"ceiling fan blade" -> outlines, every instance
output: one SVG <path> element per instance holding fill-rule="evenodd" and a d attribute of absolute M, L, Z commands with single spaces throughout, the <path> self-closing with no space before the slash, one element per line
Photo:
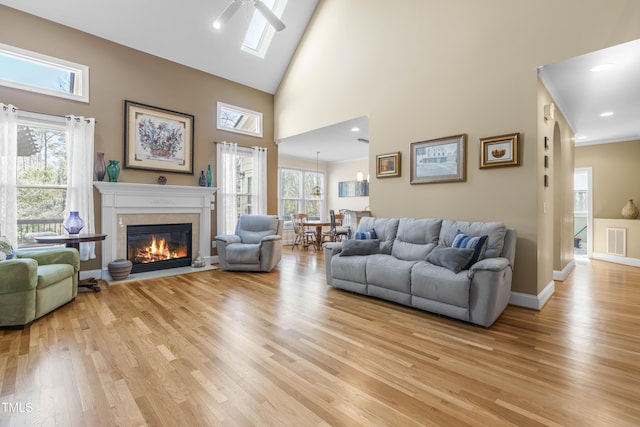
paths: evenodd
<path fill-rule="evenodd" d="M 219 29 L 235 14 L 241 5 L 241 1 L 237 0 L 233 0 L 225 9 L 222 13 L 213 23 L 214 28 Z"/>
<path fill-rule="evenodd" d="M 269 23 L 276 31 L 280 31 L 286 28 L 285 24 L 260 0 L 255 0 L 254 3 L 255 8 L 260 12 Z"/>

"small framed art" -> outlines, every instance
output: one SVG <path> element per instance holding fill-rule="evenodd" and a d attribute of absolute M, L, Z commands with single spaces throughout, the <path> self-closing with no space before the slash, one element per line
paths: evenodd
<path fill-rule="evenodd" d="M 520 133 L 508 134 L 480 139 L 480 169 L 487 168 L 509 166 L 518 166 L 520 163 L 519 155 Z"/>
<path fill-rule="evenodd" d="M 401 152 L 396 152 L 394 153 L 384 154 L 376 156 L 376 177 L 379 178 L 395 177 L 399 177 L 401 172 L 400 170 L 401 164 Z"/>

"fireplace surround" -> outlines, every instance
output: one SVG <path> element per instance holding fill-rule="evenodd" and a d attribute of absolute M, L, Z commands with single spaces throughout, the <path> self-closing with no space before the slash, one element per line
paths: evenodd
<path fill-rule="evenodd" d="M 102 267 L 107 266 L 113 259 L 127 259 L 127 249 L 126 230 L 128 225 L 183 223 L 192 223 L 192 237 L 191 252 L 193 257 L 199 253 L 208 263 L 211 259 L 211 212 L 214 208 L 214 194 L 217 188 L 210 187 L 148 184 L 96 181 L 93 186 L 101 193 L 101 232 L 108 235 L 102 245 Z"/>

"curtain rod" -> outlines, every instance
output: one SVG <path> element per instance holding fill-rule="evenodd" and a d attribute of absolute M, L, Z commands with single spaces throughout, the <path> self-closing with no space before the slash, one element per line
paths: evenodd
<path fill-rule="evenodd" d="M 20 111 L 22 111 L 28 113 L 46 115 L 55 117 L 66 118 L 67 120 L 71 120 L 71 117 L 68 115 L 64 116 L 60 115 L 45 113 L 33 111 L 21 109 L 14 106 L 12 108 L 13 112 Z M 6 105 L 4 105 L 2 110 L 6 111 L 9 107 Z M 80 122 L 81 119 L 79 117 L 75 117 L 76 122 Z M 84 120 L 88 123 L 89 122 L 90 122 L 89 118 Z M 95 124 L 97 124 L 97 121 L 94 121 Z"/>
<path fill-rule="evenodd" d="M 231 144 L 235 144 L 239 147 L 237 148 L 250 149 L 255 148 L 265 150 L 263 151 L 268 151 L 268 148 L 264 147 L 254 146 L 249 147 L 247 146 L 240 145 L 237 143 L 232 143 L 225 141 L 211 141 L 215 144 L 225 144 L 223 143 Z"/>

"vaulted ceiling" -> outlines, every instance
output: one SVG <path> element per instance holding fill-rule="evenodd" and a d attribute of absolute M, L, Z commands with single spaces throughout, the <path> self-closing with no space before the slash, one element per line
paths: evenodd
<path fill-rule="evenodd" d="M 191 0 L 185 3 L 150 0 L 85 0 L 81 2 L 69 0 L 0 0 L 1 4 L 185 65 L 270 93 L 275 93 L 319 0 L 289 0 L 281 18 L 287 29 L 276 33 L 264 60 L 243 51 L 240 47 L 253 12 L 253 5 L 244 5 L 220 32 L 212 29 L 212 22 L 232 0 Z M 640 139 L 640 71 L 640 40 L 550 64 L 541 64 L 540 76 L 579 138 L 578 143 L 598 143 L 634 139 Z M 354 118 L 354 123 L 344 122 L 323 130 L 313 131 L 281 142 L 279 152 L 292 156 L 315 159 L 317 150 L 325 153 L 324 162 L 338 161 L 346 156 L 360 158 L 368 156 L 368 144 L 359 142 L 357 138 L 368 139 L 368 119 L 363 122 L 359 136 L 349 130 L 364 118 Z M 592 67 L 603 63 L 613 64 L 611 69 L 598 73 L 589 71 Z M 612 116 L 600 118 L 600 113 L 614 111 Z M 343 149 L 348 144 L 354 148 L 349 154 Z"/>

